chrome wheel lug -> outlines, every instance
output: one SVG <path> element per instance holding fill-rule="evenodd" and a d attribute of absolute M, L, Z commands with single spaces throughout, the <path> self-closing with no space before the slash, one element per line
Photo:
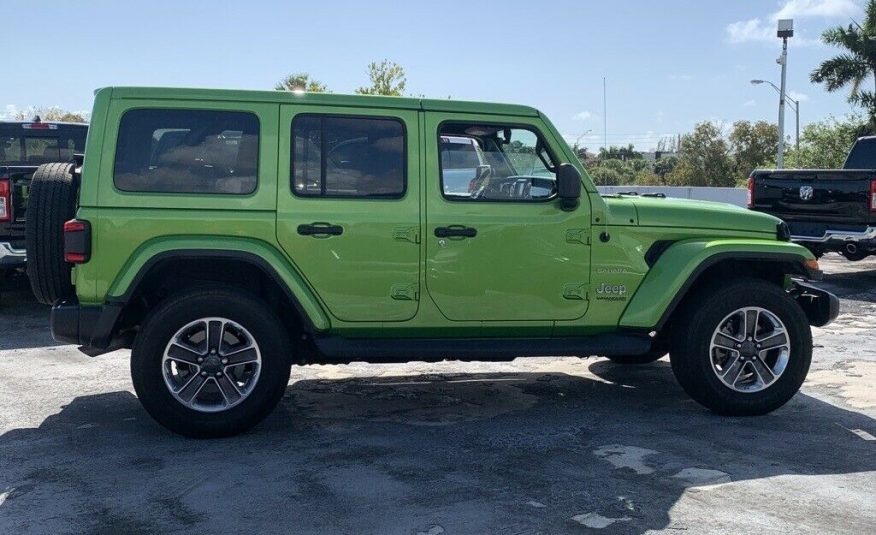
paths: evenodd
<path fill-rule="evenodd" d="M 228 364 L 228 360 L 227 358 L 223 358 L 221 361 L 221 362 L 223 365 L 227 365 Z"/>
<path fill-rule="evenodd" d="M 200 374 L 200 375 L 205 377 L 209 374 L 205 371 L 203 371 Z"/>
<path fill-rule="evenodd" d="M 222 376 L 222 372 L 216 372 L 215 375 L 216 377 L 220 377 Z"/>

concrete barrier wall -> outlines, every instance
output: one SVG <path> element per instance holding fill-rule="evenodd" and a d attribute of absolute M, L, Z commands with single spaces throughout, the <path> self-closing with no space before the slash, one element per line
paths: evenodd
<path fill-rule="evenodd" d="M 743 188 L 713 187 L 684 187 L 644 186 L 632 185 L 630 186 L 596 186 L 599 191 L 606 194 L 625 192 L 652 193 L 662 193 L 669 197 L 721 202 L 733 204 L 743 207 L 747 206 L 747 190 Z"/>

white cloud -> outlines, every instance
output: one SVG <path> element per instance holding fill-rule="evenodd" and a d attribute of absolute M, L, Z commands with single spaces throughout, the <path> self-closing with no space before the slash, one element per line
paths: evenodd
<path fill-rule="evenodd" d="M 728 38 L 731 43 L 741 43 L 755 41 L 761 41 L 772 40 L 774 37 L 773 27 L 766 25 L 759 17 L 745 21 L 739 21 L 728 24 L 726 30 Z"/>
<path fill-rule="evenodd" d="M 689 74 L 670 74 L 669 76 L 668 74 L 668 79 L 674 81 L 678 80 L 683 81 L 688 81 L 692 79 L 693 77 Z"/>
<path fill-rule="evenodd" d="M 772 15 L 772 20 L 785 19 L 791 19 L 811 17 L 833 18 L 846 17 L 850 17 L 860 12 L 860 8 L 853 0 L 788 0 L 783 7 Z"/>
<path fill-rule="evenodd" d="M 588 111 L 583 111 L 574 115 L 573 118 L 574 120 L 585 121 L 593 117 L 592 113 Z"/>
<path fill-rule="evenodd" d="M 743 107 L 752 107 L 756 106 L 756 101 L 752 99 L 750 100 L 748 100 L 743 103 Z"/>
<path fill-rule="evenodd" d="M 795 91 L 788 91 L 786 94 L 791 98 L 795 100 L 795 101 L 804 102 L 808 101 L 809 99 L 808 95 Z"/>
<path fill-rule="evenodd" d="M 734 44 L 752 42 L 776 42 L 776 20 L 789 18 L 796 19 L 816 18 L 829 19 L 849 18 L 860 14 L 862 8 L 853 0 L 786 0 L 777 11 L 764 16 L 733 22 L 727 25 L 725 29 L 728 41 Z M 797 46 L 812 46 L 820 43 L 819 39 L 809 38 L 797 28 L 792 39 L 793 44 Z"/>

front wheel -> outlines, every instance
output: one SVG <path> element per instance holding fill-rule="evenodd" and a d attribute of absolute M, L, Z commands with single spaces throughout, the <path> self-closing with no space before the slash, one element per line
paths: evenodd
<path fill-rule="evenodd" d="M 291 368 L 289 338 L 275 314 L 259 300 L 247 293 L 224 290 L 200 290 L 169 298 L 147 317 L 132 349 L 131 373 L 135 390 L 146 411 L 162 425 L 182 435 L 199 438 L 229 436 L 244 432 L 264 419 L 281 399 L 289 380 Z"/>
<path fill-rule="evenodd" d="M 765 414 L 785 404 L 800 388 L 808 372 L 811 361 L 812 343 L 810 326 L 803 310 L 781 287 L 758 280 L 742 280 L 719 288 L 711 287 L 692 296 L 675 326 L 689 336 L 673 338 L 670 359 L 674 374 L 685 391 L 696 401 L 717 413 L 736 416 Z"/>

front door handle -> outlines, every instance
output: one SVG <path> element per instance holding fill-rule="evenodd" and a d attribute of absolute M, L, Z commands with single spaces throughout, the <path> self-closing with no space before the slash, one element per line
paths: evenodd
<path fill-rule="evenodd" d="M 477 236 L 477 231 L 475 228 L 467 227 L 460 225 L 452 225 L 447 227 L 436 227 L 434 233 L 436 237 L 441 238 L 455 237 L 468 238 L 473 238 Z"/>
<path fill-rule="evenodd" d="M 339 225 L 334 225 L 324 222 L 317 222 L 310 224 L 303 224 L 298 226 L 297 229 L 298 234 L 305 236 L 340 236 L 343 232 L 343 227 Z"/>

